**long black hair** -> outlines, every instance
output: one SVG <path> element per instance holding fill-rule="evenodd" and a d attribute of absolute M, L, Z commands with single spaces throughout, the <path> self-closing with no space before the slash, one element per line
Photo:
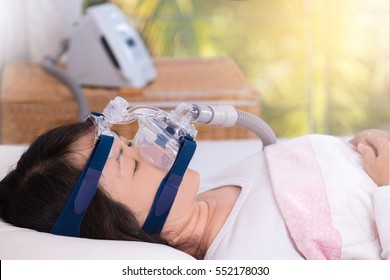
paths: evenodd
<path fill-rule="evenodd" d="M 28 228 L 44 232 L 49 232 L 65 205 L 82 171 L 84 163 L 80 164 L 74 160 L 75 146 L 74 144 L 84 136 L 91 134 L 91 140 L 96 127 L 89 121 L 71 124 L 52 129 L 36 139 L 23 154 L 15 167 L 0 183 L 0 216 L 4 221 L 19 227 Z M 88 238 L 118 240 L 128 240 L 167 244 L 161 236 L 151 236 L 143 232 L 133 213 L 125 206 L 113 200 L 102 188 L 99 187 L 83 220 L 80 230 L 80 236 Z"/>

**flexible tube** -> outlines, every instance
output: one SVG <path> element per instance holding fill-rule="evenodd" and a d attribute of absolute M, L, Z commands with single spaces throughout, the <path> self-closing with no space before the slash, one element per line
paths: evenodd
<path fill-rule="evenodd" d="M 270 145 L 271 144 L 275 144 L 277 141 L 276 137 L 273 131 L 270 126 L 261 119 L 254 115 L 247 112 L 241 110 L 237 110 L 238 116 L 238 118 L 235 124 L 235 125 L 246 128 L 256 134 L 262 141 L 264 146 Z"/>
<path fill-rule="evenodd" d="M 62 54 L 67 48 L 67 42 L 64 40 L 59 51 L 55 58 L 47 56 L 43 59 L 42 68 L 48 73 L 54 76 L 69 88 L 76 102 L 78 110 L 78 115 L 79 121 L 83 121 L 87 118 L 90 113 L 89 107 L 88 105 L 88 101 L 80 85 L 63 70 L 57 66 L 57 62 Z"/>
<path fill-rule="evenodd" d="M 211 105 L 193 104 L 194 109 L 192 112 L 194 115 L 193 120 L 198 123 L 209 124 L 211 125 L 227 127 L 238 126 L 245 128 L 256 134 L 262 141 L 264 146 L 276 143 L 277 139 L 271 127 L 261 119 L 254 115 L 244 111 L 235 109 L 233 106 L 227 105 Z"/>

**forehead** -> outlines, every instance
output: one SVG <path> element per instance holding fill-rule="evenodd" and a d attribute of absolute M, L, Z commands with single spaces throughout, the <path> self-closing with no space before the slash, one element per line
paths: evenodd
<path fill-rule="evenodd" d="M 73 150 L 76 154 L 78 154 L 87 160 L 91 153 L 95 145 L 96 141 L 95 137 L 95 133 L 90 133 L 82 137 L 77 141 L 76 141 L 74 145 Z M 114 133 L 113 134 L 114 140 L 109 156 L 110 157 L 117 155 L 120 151 L 121 150 L 126 139 L 123 139 Z"/>
<path fill-rule="evenodd" d="M 95 137 L 95 133 L 93 132 L 91 132 L 84 135 L 79 139 L 75 142 L 72 148 L 75 150 L 79 151 L 84 150 L 90 150 L 94 147 Z"/>

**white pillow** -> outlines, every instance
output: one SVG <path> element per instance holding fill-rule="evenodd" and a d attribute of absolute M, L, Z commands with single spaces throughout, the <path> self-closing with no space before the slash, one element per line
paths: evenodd
<path fill-rule="evenodd" d="M 185 259 L 194 259 L 189 255 L 166 245 L 148 243 L 144 242 L 128 241 L 97 240 L 59 236 L 47 233 L 43 233 L 27 229 L 19 228 L 8 224 L 0 220 L 0 259 L 4 260 L 27 259 L 45 260 L 50 259 L 62 260 L 67 259 L 77 260 L 88 259 L 123 259 L 136 260 L 159 259 L 167 260 L 172 259 L 178 260 Z"/>
<path fill-rule="evenodd" d="M 0 145 L 0 181 L 16 163 L 23 152 L 26 148 L 26 145 Z"/>

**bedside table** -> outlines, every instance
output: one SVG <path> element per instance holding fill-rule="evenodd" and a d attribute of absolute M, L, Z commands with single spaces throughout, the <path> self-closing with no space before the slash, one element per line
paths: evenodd
<path fill-rule="evenodd" d="M 84 92 L 87 97 L 91 111 L 101 112 L 109 101 L 120 95 L 134 105 L 143 104 L 158 107 L 165 110 L 170 110 L 176 107 L 180 102 L 187 102 L 209 104 L 227 104 L 259 116 L 260 112 L 260 95 L 245 77 L 232 59 L 221 57 L 217 58 L 158 58 L 154 60 L 158 75 L 157 79 L 142 89 L 126 88 L 115 89 L 83 87 Z M 5 144 L 28 143 L 47 130 L 68 123 L 77 121 L 77 107 L 70 91 L 55 78 L 45 72 L 38 64 L 28 63 L 9 63 L 4 66 L 1 90 L 0 114 L 0 126 L 1 130 L 0 143 Z M 228 139 L 251 138 L 255 137 L 252 133 L 242 128 L 223 128 L 196 124 L 198 131 L 197 139 Z M 126 126 L 118 126 L 119 133 L 132 140 L 137 129 L 137 123 Z"/>

